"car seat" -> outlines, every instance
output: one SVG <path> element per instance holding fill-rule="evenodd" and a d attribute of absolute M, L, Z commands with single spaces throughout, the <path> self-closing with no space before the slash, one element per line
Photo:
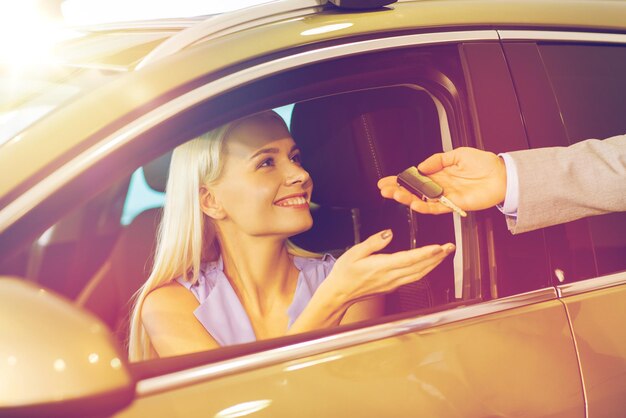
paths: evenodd
<path fill-rule="evenodd" d="M 131 301 L 132 297 L 135 293 L 148 278 L 152 265 L 159 219 L 161 214 L 161 208 L 150 208 L 140 213 L 122 231 L 114 246 L 108 259 L 93 276 L 76 300 L 76 304 L 85 308 L 94 313 L 106 323 L 115 334 L 121 343 L 127 339 L 130 312 L 132 308 Z M 172 153 L 168 153 L 142 167 L 146 182 L 154 191 L 164 192 Z"/>
<path fill-rule="evenodd" d="M 405 87 L 386 88 L 358 91 L 295 104 L 291 122 L 292 135 L 302 152 L 303 164 L 314 180 L 312 214 L 315 222 L 311 230 L 292 238 L 295 244 L 308 250 L 330 252 L 337 256 L 350 246 L 383 229 L 391 228 L 395 234 L 392 243 L 382 251 L 392 252 L 437 242 L 451 241 L 454 237 L 452 217 L 416 216 L 406 207 L 381 197 L 377 185 L 379 178 L 396 174 L 436 152 L 441 152 L 441 140 L 437 110 L 432 100 L 425 92 Z M 402 287 L 387 297 L 387 314 L 425 308 L 446 302 L 453 277 L 451 260 L 447 266 L 440 266 L 425 279 Z"/>

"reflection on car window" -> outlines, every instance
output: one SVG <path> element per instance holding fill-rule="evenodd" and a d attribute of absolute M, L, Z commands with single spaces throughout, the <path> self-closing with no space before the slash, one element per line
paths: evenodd
<path fill-rule="evenodd" d="M 626 46 L 548 44 L 539 46 L 540 53 L 555 93 L 568 139 L 569 145 L 588 138 L 605 138 L 626 133 L 626 119 L 623 112 L 626 95 Z M 585 279 L 626 270 L 626 212 L 591 217 L 553 228 L 560 228 L 567 238 L 555 243 L 566 272 L 568 281 Z"/>

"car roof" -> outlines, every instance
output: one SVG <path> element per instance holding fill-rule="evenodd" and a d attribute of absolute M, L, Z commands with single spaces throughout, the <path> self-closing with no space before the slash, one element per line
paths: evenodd
<path fill-rule="evenodd" d="M 43 168 L 70 151 L 81 148 L 86 139 L 111 123 L 184 84 L 192 82 L 200 77 L 262 56 L 311 44 L 345 38 L 356 38 L 378 33 L 392 34 L 410 31 L 439 31 L 485 29 L 537 29 L 626 33 L 626 2 L 615 0 L 508 0 L 419 0 L 398 2 L 380 11 L 341 11 L 329 6 L 321 7 L 319 0 L 297 1 L 296 13 L 285 12 L 275 13 L 278 2 L 255 6 L 254 13 L 265 12 L 271 19 L 253 19 L 218 32 L 208 26 L 203 36 L 189 44 L 181 43 L 179 48 L 138 71 L 132 72 L 74 101 L 33 125 L 0 148 L 0 167 L 10 167 L 11 176 L 0 176 L 0 197 L 4 196 Z M 229 19 L 229 13 L 208 18 L 218 23 Z M 133 26 L 127 23 L 125 29 L 109 27 L 109 31 L 126 31 Z M 185 33 L 184 25 L 180 25 L 175 37 Z M 340 30 L 319 31 L 339 24 Z M 50 139 L 50 132 L 60 133 L 54 140 Z"/>

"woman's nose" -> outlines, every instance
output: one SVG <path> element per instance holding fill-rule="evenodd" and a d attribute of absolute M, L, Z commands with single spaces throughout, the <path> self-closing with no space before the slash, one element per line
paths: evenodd
<path fill-rule="evenodd" d="M 300 183 L 307 185 L 312 181 L 309 174 L 305 169 L 300 166 L 294 165 L 289 172 L 286 177 L 286 181 L 287 185 L 290 185 Z"/>

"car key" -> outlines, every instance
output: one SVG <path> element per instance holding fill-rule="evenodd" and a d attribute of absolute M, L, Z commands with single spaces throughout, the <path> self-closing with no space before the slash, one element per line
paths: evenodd
<path fill-rule="evenodd" d="M 397 180 L 398 184 L 415 194 L 425 201 L 432 200 L 438 201 L 463 217 L 467 217 L 467 213 L 443 195 L 444 190 L 441 186 L 428 177 L 420 173 L 416 167 L 410 167 L 397 176 Z"/>

